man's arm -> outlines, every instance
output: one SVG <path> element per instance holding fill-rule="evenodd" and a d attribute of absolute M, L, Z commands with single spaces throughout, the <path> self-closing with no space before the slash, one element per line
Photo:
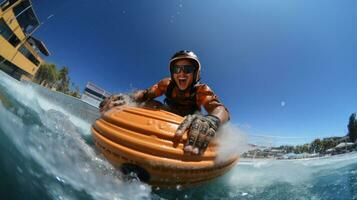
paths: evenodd
<path fill-rule="evenodd" d="M 219 118 L 221 122 L 221 124 L 225 123 L 225 122 L 229 121 L 230 117 L 229 118 L 229 113 L 225 107 L 223 106 L 218 106 L 215 108 L 210 112 L 207 112 L 211 115 L 213 115 Z"/>
<path fill-rule="evenodd" d="M 222 124 L 226 122 L 230 119 L 229 113 L 227 109 L 219 100 L 217 95 L 215 95 L 213 91 L 206 85 L 202 85 L 198 87 L 197 92 L 197 103 L 200 107 L 202 105 L 205 109 L 209 115 L 217 116 Z"/>
<path fill-rule="evenodd" d="M 211 139 L 215 137 L 216 132 L 221 124 L 226 123 L 229 119 L 229 115 L 228 111 L 213 92 L 207 85 L 199 85 L 196 91 L 197 105 L 202 106 L 207 110 L 208 115 L 204 116 L 199 114 L 190 115 L 186 116 L 182 123 L 179 126 L 175 134 L 176 137 L 181 137 L 186 130 L 189 130 L 188 139 L 185 145 L 184 150 L 185 152 L 195 154 L 203 154 L 211 140 Z"/>
<path fill-rule="evenodd" d="M 129 100 L 129 96 L 132 101 L 139 102 L 139 103 L 151 100 L 159 96 L 163 95 L 166 91 L 167 87 L 170 82 L 170 78 L 165 78 L 149 88 L 144 90 L 139 90 L 134 92 L 128 96 L 128 95 L 121 94 L 113 95 L 107 98 L 101 102 L 99 107 L 102 114 L 108 110 L 116 106 L 121 106 L 126 104 Z"/>
<path fill-rule="evenodd" d="M 144 90 L 139 90 L 134 92 L 130 95 L 133 100 L 137 102 L 144 102 L 150 100 L 151 100 L 164 94 L 165 93 L 170 82 L 170 78 L 167 78 L 163 79 L 149 88 Z"/>

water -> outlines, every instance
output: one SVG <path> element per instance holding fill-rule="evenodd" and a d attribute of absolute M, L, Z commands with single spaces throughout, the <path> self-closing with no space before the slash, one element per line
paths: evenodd
<path fill-rule="evenodd" d="M 90 126 L 92 122 L 98 115 L 93 108 L 75 99 L 51 92 L 31 84 L 17 82 L 0 72 L 0 157 L 0 192 L 3 199 L 357 199 L 357 152 L 338 156 L 307 160 L 280 161 L 266 160 L 242 161 L 228 173 L 214 181 L 194 188 L 184 189 L 179 186 L 175 189 L 167 190 L 152 187 L 134 179 L 128 179 L 110 165 L 95 149 L 90 133 Z M 236 148 L 229 148 L 235 151 L 242 151 L 243 143 L 238 143 Z M 237 130 L 226 128 L 230 133 Z"/>

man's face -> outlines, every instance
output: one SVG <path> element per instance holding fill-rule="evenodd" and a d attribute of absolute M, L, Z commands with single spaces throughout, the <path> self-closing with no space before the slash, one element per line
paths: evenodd
<path fill-rule="evenodd" d="M 180 90 L 185 90 L 192 84 L 193 80 L 194 71 L 194 67 L 191 61 L 187 59 L 180 59 L 174 64 L 172 72 L 175 83 L 176 83 Z"/>

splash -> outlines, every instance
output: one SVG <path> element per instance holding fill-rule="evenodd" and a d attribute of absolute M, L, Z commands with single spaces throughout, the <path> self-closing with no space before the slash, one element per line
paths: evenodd
<path fill-rule="evenodd" d="M 78 123 L 77 118 L 58 106 L 53 104 L 57 102 L 51 102 L 38 96 L 31 86 L 12 80 L 1 73 L 1 87 L 2 99 L 6 98 L 11 100 L 11 106 L 4 107 L 3 103 L 0 103 L 0 137 L 6 137 L 10 144 L 2 144 L 1 146 L 5 145 L 9 152 L 18 151 L 16 165 L 15 167 L 23 174 L 28 174 L 32 181 L 28 184 L 41 185 L 46 188 L 46 192 L 54 199 L 76 199 L 74 194 L 83 191 L 86 195 L 96 199 L 142 199 L 149 198 L 151 190 L 149 186 L 138 181 L 126 181 L 124 176 L 114 168 L 108 162 L 95 152 L 93 147 L 82 137 L 90 133 L 84 131 L 89 130 L 89 123 Z M 35 116 L 39 120 L 33 120 L 29 124 L 28 119 Z"/>
<path fill-rule="evenodd" d="M 247 134 L 245 133 L 237 127 L 232 124 L 228 123 L 222 126 L 217 133 L 217 137 L 216 140 L 219 146 L 217 154 L 217 162 L 223 161 L 232 157 L 235 156 L 239 155 L 245 152 L 251 148 L 248 145 L 247 138 Z"/>

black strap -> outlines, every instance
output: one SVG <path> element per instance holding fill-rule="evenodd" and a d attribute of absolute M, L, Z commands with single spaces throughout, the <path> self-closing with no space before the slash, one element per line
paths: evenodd
<path fill-rule="evenodd" d="M 172 98 L 173 88 L 174 90 L 175 85 L 173 80 L 171 79 L 169 84 L 165 93 L 166 98 Z M 166 99 L 165 100 L 166 102 Z"/>
<path fill-rule="evenodd" d="M 190 96 L 188 102 L 190 102 L 189 104 L 181 102 L 177 100 L 172 97 L 173 91 L 176 85 L 172 80 L 171 80 L 169 84 L 165 93 L 166 98 L 165 98 L 164 102 L 169 106 L 174 106 L 174 108 L 179 109 L 184 115 L 191 114 L 201 109 L 199 107 L 196 103 L 196 92 L 197 88 L 196 85 L 190 88 Z"/>

